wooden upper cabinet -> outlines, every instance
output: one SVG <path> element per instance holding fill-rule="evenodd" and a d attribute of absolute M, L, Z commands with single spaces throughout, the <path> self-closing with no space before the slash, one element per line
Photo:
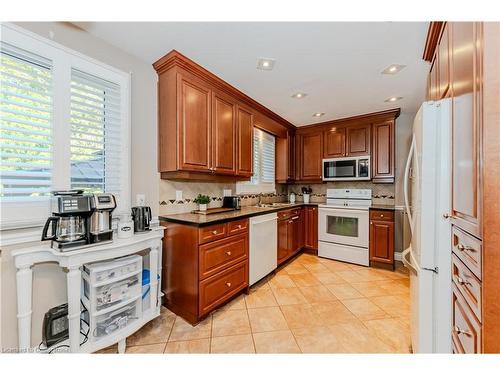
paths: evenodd
<path fill-rule="evenodd" d="M 210 117 L 211 109 L 211 91 L 209 87 L 193 77 L 185 75 L 178 74 L 179 110 L 179 147 L 178 152 L 179 168 L 188 171 L 210 171 L 211 165 L 211 152 L 210 148 L 211 126 L 211 121 Z"/>
<path fill-rule="evenodd" d="M 346 155 L 346 128 L 342 127 L 333 127 L 325 132 L 324 135 L 325 142 L 324 149 L 324 157 L 327 158 L 342 157 Z"/>
<path fill-rule="evenodd" d="M 346 148 L 346 156 L 361 156 L 370 154 L 371 134 L 371 124 L 365 124 L 352 126 L 347 127 Z"/>
<path fill-rule="evenodd" d="M 276 158 L 275 162 L 276 168 L 276 183 L 285 183 L 292 182 L 295 178 L 295 136 L 292 132 L 288 132 L 287 137 L 280 138 L 276 137 Z"/>
<path fill-rule="evenodd" d="M 252 112 L 239 104 L 237 107 L 237 140 L 238 138 L 237 147 L 237 174 L 240 176 L 244 176 L 251 177 L 253 174 L 253 127 L 254 117 Z"/>
<path fill-rule="evenodd" d="M 298 174 L 297 179 L 301 181 L 320 181 L 322 177 L 323 140 L 321 129 L 319 131 L 311 133 L 304 133 L 297 137 L 298 167 Z"/>
<path fill-rule="evenodd" d="M 437 95 L 437 99 L 441 99 L 450 96 L 450 77 L 449 40 L 449 28 L 448 24 L 445 24 L 437 50 L 438 60 L 438 70 Z"/>
<path fill-rule="evenodd" d="M 228 96 L 213 91 L 212 98 L 212 145 L 213 149 L 212 154 L 213 159 L 212 166 L 214 172 L 216 173 L 233 175 L 236 174 L 236 136 L 237 132 L 236 125 L 236 103 Z"/>
<path fill-rule="evenodd" d="M 481 42 L 481 34 L 480 25 L 470 22 L 454 22 L 451 28 L 452 51 L 451 55 L 453 104 L 452 169 L 453 190 L 452 195 L 452 215 L 454 223 L 477 237 L 481 238 L 480 205 L 480 153 L 479 144 L 482 114 L 481 101 L 481 84 L 482 78 L 480 54 Z"/>
<path fill-rule="evenodd" d="M 389 120 L 382 122 L 373 124 L 372 127 L 373 144 L 372 161 L 372 181 L 375 183 L 394 183 L 394 165 L 395 161 L 394 150 L 394 132 L 395 120 Z"/>

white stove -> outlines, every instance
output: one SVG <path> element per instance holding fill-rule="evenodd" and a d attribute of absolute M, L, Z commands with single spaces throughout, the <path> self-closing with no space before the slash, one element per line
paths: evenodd
<path fill-rule="evenodd" d="M 319 235 L 319 242 L 318 255 L 322 257 L 368 266 L 369 266 L 369 208 L 371 205 L 372 189 L 327 189 L 327 199 L 326 204 L 319 206 L 319 223 L 318 227 Z"/>

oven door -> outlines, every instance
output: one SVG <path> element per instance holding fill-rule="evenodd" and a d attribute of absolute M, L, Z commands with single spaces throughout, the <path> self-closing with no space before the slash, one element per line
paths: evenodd
<path fill-rule="evenodd" d="M 368 248 L 369 238 L 369 210 L 364 210 L 333 208 L 320 207 L 319 212 L 319 241 L 330 242 L 345 245 Z"/>
<path fill-rule="evenodd" d="M 356 179 L 357 175 L 357 160 L 350 158 L 342 158 L 338 159 L 323 159 L 323 180 L 327 181 L 344 180 L 351 180 Z"/>

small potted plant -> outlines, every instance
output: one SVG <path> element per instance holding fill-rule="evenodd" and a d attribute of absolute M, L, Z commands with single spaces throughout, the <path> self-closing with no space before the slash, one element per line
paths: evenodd
<path fill-rule="evenodd" d="M 207 209 L 207 207 L 210 202 L 210 197 L 206 195 L 199 194 L 193 201 L 199 205 L 199 210 L 202 211 L 206 211 Z"/>
<path fill-rule="evenodd" d="M 308 204 L 310 201 L 310 195 L 312 192 L 312 188 L 310 187 L 302 187 L 303 199 L 305 204 Z"/>

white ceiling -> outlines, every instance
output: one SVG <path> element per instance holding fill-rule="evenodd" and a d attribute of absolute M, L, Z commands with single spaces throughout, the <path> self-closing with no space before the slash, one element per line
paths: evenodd
<path fill-rule="evenodd" d="M 89 22 L 76 25 L 151 64 L 171 50 L 176 49 L 251 97 L 296 125 L 302 125 L 398 107 L 404 112 L 415 113 L 423 100 L 428 66 L 421 58 L 428 26 L 426 22 L 394 22 L 268 23 L 204 23 Z M 257 60 L 261 57 L 273 58 L 277 60 L 272 71 L 256 70 Z M 403 64 L 407 67 L 395 75 L 383 75 L 379 73 L 391 64 Z M 308 93 L 308 97 L 298 100 L 290 97 L 297 91 Z M 395 103 L 384 103 L 385 99 L 393 96 L 404 97 Z M 312 118 L 314 112 L 326 112 L 322 118 Z"/>

